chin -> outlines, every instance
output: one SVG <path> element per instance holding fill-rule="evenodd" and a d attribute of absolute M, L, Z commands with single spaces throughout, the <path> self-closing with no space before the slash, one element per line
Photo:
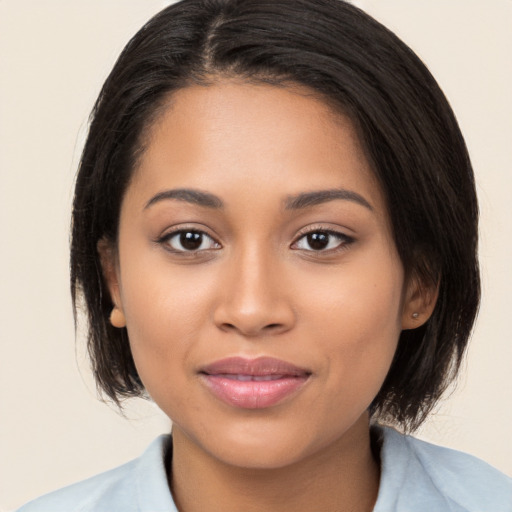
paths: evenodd
<path fill-rule="evenodd" d="M 289 444 L 260 442 L 260 443 L 231 444 L 227 446 L 214 446 L 215 453 L 210 453 L 217 459 L 227 465 L 239 468 L 254 470 L 275 470 L 293 465 L 303 459 L 307 456 L 307 451 L 298 446 L 290 446 Z"/>
<path fill-rule="evenodd" d="M 201 439 L 195 438 L 194 442 L 215 459 L 227 465 L 235 467 L 255 470 L 264 469 L 268 470 L 281 468 L 293 465 L 313 456 L 320 456 L 323 452 L 327 453 L 339 440 L 350 427 L 344 428 L 339 426 L 336 430 L 321 428 L 316 432 L 299 421 L 282 423 L 267 420 L 259 421 L 246 421 L 234 422 L 219 429 L 208 428 L 208 436 Z"/>

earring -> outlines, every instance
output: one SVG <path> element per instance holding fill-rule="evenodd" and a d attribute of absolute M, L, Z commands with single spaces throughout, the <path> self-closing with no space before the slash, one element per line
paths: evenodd
<path fill-rule="evenodd" d="M 418 312 L 414 312 L 413 314 L 412 312 L 412 317 L 413 319 L 417 319 L 419 318 L 419 314 Z"/>
<path fill-rule="evenodd" d="M 114 327 L 118 328 L 122 328 L 126 326 L 126 320 L 124 314 L 119 308 L 115 307 L 114 307 L 111 313 L 110 318 L 110 322 Z"/>

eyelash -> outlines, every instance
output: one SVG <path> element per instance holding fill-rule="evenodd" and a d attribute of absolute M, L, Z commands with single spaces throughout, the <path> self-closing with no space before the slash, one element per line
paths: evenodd
<path fill-rule="evenodd" d="M 166 234 L 158 239 L 157 243 L 165 245 L 167 250 L 175 254 L 188 255 L 196 255 L 202 252 L 207 251 L 220 249 L 222 246 L 203 230 L 192 228 L 180 228 Z M 191 234 L 201 237 L 201 243 L 198 248 L 186 250 L 186 248 L 178 249 L 172 246 L 171 243 L 173 239 L 177 239 L 181 245 L 184 241 L 180 239 L 184 235 L 189 235 Z M 201 247 L 205 241 L 205 239 L 209 239 L 215 247 L 210 247 L 201 249 Z"/>
<path fill-rule="evenodd" d="M 320 227 L 313 227 L 308 229 L 305 231 L 301 232 L 292 245 L 292 248 L 297 247 L 297 250 L 304 250 L 306 253 L 331 255 L 347 249 L 351 244 L 355 242 L 355 239 L 341 232 Z M 335 247 L 331 247 L 327 249 L 321 249 L 317 250 L 313 249 L 302 249 L 297 245 L 303 240 L 307 240 L 307 236 L 318 235 L 318 234 L 327 235 L 328 237 L 328 244 L 330 244 L 333 238 L 338 241 L 337 245 Z"/>
<path fill-rule="evenodd" d="M 340 232 L 320 227 L 313 227 L 301 232 L 291 245 L 292 249 L 306 252 L 314 254 L 333 254 L 346 249 L 355 241 L 355 239 Z M 167 250 L 175 254 L 186 255 L 197 255 L 202 252 L 221 249 L 221 245 L 212 237 L 202 230 L 191 228 L 180 228 L 166 234 L 158 239 L 157 243 L 165 245 Z M 310 244 L 312 240 L 308 241 L 308 236 L 318 235 L 327 236 L 327 248 L 309 249 L 299 247 L 299 243 L 304 240 Z M 183 245 L 184 240 L 180 237 L 184 235 L 194 235 L 188 239 L 193 240 L 201 242 L 199 247 L 186 249 Z M 172 239 L 177 239 L 182 247 L 181 249 L 171 246 Z M 213 247 L 200 248 L 208 239 Z M 336 247 L 329 247 L 333 238 L 338 241 Z"/>

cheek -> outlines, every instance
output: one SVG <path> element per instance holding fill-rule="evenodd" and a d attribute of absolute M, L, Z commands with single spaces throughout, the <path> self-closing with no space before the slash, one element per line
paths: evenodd
<path fill-rule="evenodd" d="M 338 401 L 349 401 L 358 397 L 369 405 L 379 390 L 392 362 L 401 330 L 401 322 L 403 271 L 399 259 L 380 251 L 381 258 L 375 258 L 374 253 L 368 258 L 358 259 L 357 264 L 351 265 L 348 261 L 345 269 L 340 268 L 338 273 L 333 273 L 323 282 L 317 278 L 308 296 L 308 313 L 311 319 L 310 325 L 316 327 L 316 337 L 319 349 L 324 356 L 325 365 L 329 368 L 327 385 Z M 341 389 L 348 391 L 340 394 Z"/>
<path fill-rule="evenodd" d="M 165 280 L 152 281 L 150 276 L 140 294 L 132 293 L 126 304 L 127 329 L 131 350 L 136 368 L 145 388 L 154 401 L 162 407 L 169 417 L 175 418 L 175 411 L 184 410 L 193 406 L 187 394 L 188 384 L 184 369 L 190 366 L 190 362 L 193 343 L 202 328 L 200 319 L 204 316 L 200 310 L 201 306 L 197 299 L 197 295 L 186 289 L 179 293 L 170 293 L 172 282 Z"/>
<path fill-rule="evenodd" d="M 301 289 L 296 289 L 296 296 L 308 303 L 301 306 L 305 313 L 317 318 L 317 325 L 320 335 L 337 330 L 341 333 L 351 334 L 344 341 L 362 348 L 376 338 L 393 338 L 401 331 L 401 317 L 403 286 L 403 271 L 399 260 L 391 254 L 385 258 L 368 251 L 368 256 L 349 259 L 336 269 L 309 275 L 304 273 L 301 280 L 297 280 Z"/>
<path fill-rule="evenodd" d="M 187 366 L 190 352 L 195 340 L 199 339 L 207 326 L 213 287 L 212 280 L 208 273 L 189 266 L 171 266 L 162 251 L 137 251 L 135 243 L 131 252 L 125 251 L 125 256 L 121 263 L 121 301 L 127 321 L 127 329 L 132 352 L 139 374 L 150 394 L 154 394 L 154 388 L 167 387 L 165 382 L 171 378 L 179 379 L 181 369 Z"/>

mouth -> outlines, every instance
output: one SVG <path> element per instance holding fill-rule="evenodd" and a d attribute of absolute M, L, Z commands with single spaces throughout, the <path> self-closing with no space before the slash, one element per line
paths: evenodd
<path fill-rule="evenodd" d="M 262 409 L 276 405 L 292 395 L 296 394 L 309 379 L 311 372 L 307 370 L 278 359 L 267 357 L 262 357 L 255 359 L 250 359 L 235 357 L 217 361 L 202 368 L 199 373 L 203 382 L 212 394 L 225 403 L 234 407 L 246 409 Z"/>

